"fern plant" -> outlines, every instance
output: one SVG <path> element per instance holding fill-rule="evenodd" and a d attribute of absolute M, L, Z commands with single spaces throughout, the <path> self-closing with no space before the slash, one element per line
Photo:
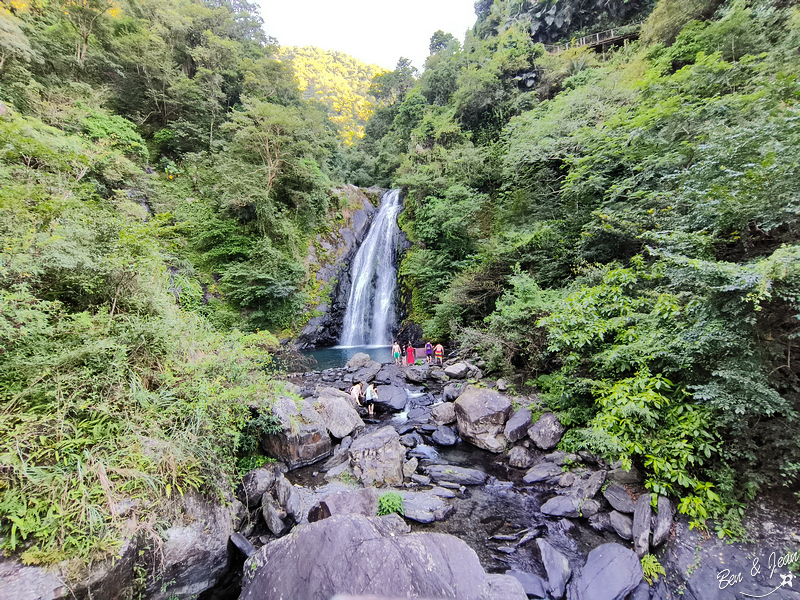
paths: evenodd
<path fill-rule="evenodd" d="M 641 557 L 641 561 L 644 577 L 648 584 L 652 585 L 655 580 L 657 580 L 659 575 L 666 575 L 664 568 L 655 556 L 648 553 Z"/>

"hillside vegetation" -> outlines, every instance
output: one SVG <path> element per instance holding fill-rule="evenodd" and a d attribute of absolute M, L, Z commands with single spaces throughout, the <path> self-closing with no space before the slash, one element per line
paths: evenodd
<path fill-rule="evenodd" d="M 407 194 L 403 226 L 413 243 L 400 271 L 413 298 L 411 319 L 424 325 L 427 337 L 456 340 L 464 349 L 481 351 L 495 373 L 524 373 L 521 382 L 538 387 L 546 403 L 572 428 L 562 444 L 564 450 L 588 449 L 645 470 L 650 490 L 679 497 L 681 511 L 700 527 L 712 516 L 720 534 L 742 534 L 739 511 L 760 486 L 787 485 L 796 491 L 800 454 L 795 428 L 800 398 L 797 360 L 800 257 L 796 171 L 800 154 L 798 56 L 800 13 L 795 3 L 752 0 L 682 2 L 603 3 L 610 10 L 583 21 L 558 17 L 565 11 L 601 3 L 497 1 L 477 4 L 479 19 L 463 44 L 441 32 L 434 35 L 424 73 L 416 80 L 399 67 L 393 75 L 395 102 L 376 111 L 356 152 L 365 152 L 364 178 L 400 185 Z M 583 48 L 549 55 L 537 40 L 563 40 L 568 28 L 590 31 L 644 19 L 643 41 L 597 52 Z"/>
<path fill-rule="evenodd" d="M 99 559 L 114 551 L 124 512 L 118 509 L 135 501 L 141 526 L 153 536 L 163 526 L 170 501 L 192 489 L 223 499 L 237 476 L 237 461 L 250 468 L 261 432 L 274 426 L 269 419 L 253 420 L 250 405 L 268 414 L 271 400 L 284 389 L 271 376 L 277 333 L 302 323 L 304 303 L 317 293 L 303 265 L 311 235 L 338 217 L 338 198 L 330 192 L 341 158 L 336 129 L 322 103 L 302 97 L 291 70 L 275 56 L 276 46 L 264 36 L 253 4 L 182 0 L 119 2 L 14 2 L 0 6 L 0 423 L 0 548 L 30 564 Z"/>
<path fill-rule="evenodd" d="M 370 94 L 369 88 L 374 77 L 386 71 L 376 65 L 367 65 L 343 53 L 326 51 L 313 47 L 283 47 L 278 50 L 277 57 L 290 63 L 298 83 L 298 87 L 305 98 L 317 100 L 330 109 L 330 120 L 338 126 L 340 134 L 347 144 L 351 144 L 357 139 L 363 137 L 365 125 L 372 113 L 375 100 Z"/>

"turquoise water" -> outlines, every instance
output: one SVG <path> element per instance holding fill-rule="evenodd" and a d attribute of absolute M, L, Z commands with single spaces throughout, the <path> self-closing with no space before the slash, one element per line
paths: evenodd
<path fill-rule="evenodd" d="M 315 349 L 302 352 L 302 355 L 307 359 L 309 364 L 303 366 L 307 370 L 321 371 L 330 368 L 339 368 L 344 367 L 350 358 L 360 352 L 368 353 L 372 359 L 382 363 L 389 363 L 393 361 L 390 346 L 356 346 L 344 347 L 338 346 L 336 347 Z"/>

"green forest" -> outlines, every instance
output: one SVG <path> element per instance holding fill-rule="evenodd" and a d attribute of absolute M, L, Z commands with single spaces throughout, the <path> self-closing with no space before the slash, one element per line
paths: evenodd
<path fill-rule="evenodd" d="M 800 6 L 789 0 L 478 0 L 475 24 L 462 42 L 449 32 L 431 32 L 430 53 L 420 73 L 403 57 L 389 73 L 344 57 L 282 48 L 264 33 L 257 7 L 245 0 L 2 0 L 0 15 L 0 549 L 32 565 L 100 559 L 114 552 L 124 520 L 114 508 L 121 497 L 141 499 L 152 528 L 168 513 L 170 501 L 190 488 L 218 497 L 263 457 L 255 457 L 260 433 L 281 426 L 250 411 L 287 392 L 273 364 L 280 340 L 298 334 L 322 291 L 305 259 L 312 236 L 335 229 L 347 200 L 335 189 L 342 184 L 401 188 L 406 202 L 399 223 L 412 244 L 399 269 L 410 300 L 408 322 L 420 325 L 426 337 L 487 357 L 487 372 L 516 379 L 519 390 L 535 390 L 569 429 L 560 449 L 588 450 L 643 470 L 650 491 L 672 497 L 693 525 L 717 535 L 742 538 L 744 508 L 762 490 L 797 493 L 800 464 L 798 350 L 800 334 Z M 579 48 L 577 39 L 612 28 L 639 34 L 617 45 Z M 310 57 L 295 73 L 292 60 Z"/>

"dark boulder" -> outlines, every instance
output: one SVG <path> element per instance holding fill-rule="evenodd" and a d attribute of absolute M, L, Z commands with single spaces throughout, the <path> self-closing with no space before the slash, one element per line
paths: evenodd
<path fill-rule="evenodd" d="M 271 463 L 250 471 L 243 477 L 241 482 L 237 489 L 237 496 L 240 501 L 250 509 L 252 509 L 260 505 L 263 494 L 268 493 L 273 487 L 277 479 L 285 469 L 285 466 L 275 463 Z"/>
<path fill-rule="evenodd" d="M 442 395 L 442 400 L 445 402 L 454 402 L 466 389 L 467 385 L 463 383 L 449 383 L 443 388 Z"/>
<path fill-rule="evenodd" d="M 540 538 L 536 540 L 548 578 L 548 584 L 547 588 L 552 597 L 558 599 L 563 598 L 565 591 L 567 582 L 572 572 L 566 557 L 545 540 Z"/>
<path fill-rule="evenodd" d="M 441 446 L 451 446 L 456 444 L 458 439 L 456 434 L 453 429 L 445 425 L 441 425 L 432 435 L 432 440 L 437 444 Z"/>
<path fill-rule="evenodd" d="M 543 450 L 547 450 L 555 447 L 561 439 L 566 429 L 560 422 L 554 413 L 546 413 L 539 418 L 539 420 L 528 430 L 528 434 L 536 446 Z"/>
<path fill-rule="evenodd" d="M 614 509 L 622 513 L 632 514 L 635 508 L 635 504 L 626 490 L 622 486 L 615 484 L 610 484 L 603 493 L 604 496 Z"/>
<path fill-rule="evenodd" d="M 445 465 L 433 465 L 426 468 L 426 472 L 435 482 L 444 481 L 462 485 L 480 485 L 486 482 L 487 476 L 485 472 L 474 469 Z"/>
<path fill-rule="evenodd" d="M 278 599 L 329 600 L 336 594 L 371 595 L 381 597 L 400 597 L 457 598 L 461 600 L 527 600 L 522 586 L 513 578 L 499 579 L 506 576 L 487 576 L 474 552 L 460 539 L 444 534 L 406 534 L 406 525 L 395 514 L 385 518 L 369 518 L 357 515 L 337 515 L 297 529 L 290 535 L 264 546 L 245 563 L 241 600 L 267 600 Z"/>
<path fill-rule="evenodd" d="M 381 385 L 376 387 L 378 397 L 375 403 L 376 409 L 388 412 L 393 412 L 402 411 L 405 407 L 407 403 L 407 395 L 405 391 L 402 387 L 391 385 Z"/>
<path fill-rule="evenodd" d="M 463 439 L 481 448 L 497 453 L 504 451 L 506 447 L 506 440 L 503 434 L 505 424 L 511 414 L 512 408 L 510 400 L 505 396 L 492 390 L 470 387 L 455 401 L 455 410 L 459 433 Z"/>
<path fill-rule="evenodd" d="M 649 493 L 645 493 L 640 496 L 637 501 L 635 507 L 633 525 L 633 539 L 634 549 L 636 553 L 640 558 L 649 552 L 649 548 L 651 527 L 651 517 L 652 513 Z"/>
<path fill-rule="evenodd" d="M 532 417 L 530 409 L 526 408 L 521 408 L 514 412 L 507 422 L 504 429 L 504 434 L 507 440 L 513 443 L 524 438 L 532 424 Z"/>
<path fill-rule="evenodd" d="M 523 478 L 524 483 L 533 483 L 543 481 L 562 474 L 562 469 L 553 463 L 543 462 L 534 466 L 527 472 Z"/>
<path fill-rule="evenodd" d="M 622 600 L 639 585 L 643 577 L 642 565 L 634 552 L 618 544 L 608 543 L 597 547 L 589 553 L 587 560 L 577 581 L 577 592 L 581 600 Z"/>
<path fill-rule="evenodd" d="M 399 435 L 394 428 L 387 426 L 354 440 L 349 450 L 351 467 L 355 475 L 367 486 L 379 483 L 394 485 L 403 484 L 403 466 L 405 458 L 405 447 L 401 445 Z"/>
<path fill-rule="evenodd" d="M 619 537 L 625 540 L 633 540 L 633 522 L 632 518 L 615 510 L 609 513 L 610 524 Z"/>
<path fill-rule="evenodd" d="M 509 466 L 516 468 L 525 469 L 529 468 L 535 458 L 529 450 L 522 446 L 514 446 L 508 454 Z"/>
<path fill-rule="evenodd" d="M 657 509 L 657 513 L 653 517 L 653 528 L 652 547 L 658 547 L 668 539 L 673 522 L 672 504 L 665 496 L 658 496 Z"/>
<path fill-rule="evenodd" d="M 265 434 L 260 441 L 266 453 L 285 463 L 290 470 L 309 465 L 325 458 L 331 454 L 332 446 L 324 421 L 314 409 L 310 399 L 303 399 L 299 409 L 294 400 L 288 397 L 280 397 L 272 405 L 272 413 L 279 421 L 283 429 L 279 433 Z"/>
<path fill-rule="evenodd" d="M 555 496 L 543 504 L 540 509 L 541 513 L 551 516 L 575 518 L 580 516 L 581 512 L 581 500 L 574 496 Z"/>

